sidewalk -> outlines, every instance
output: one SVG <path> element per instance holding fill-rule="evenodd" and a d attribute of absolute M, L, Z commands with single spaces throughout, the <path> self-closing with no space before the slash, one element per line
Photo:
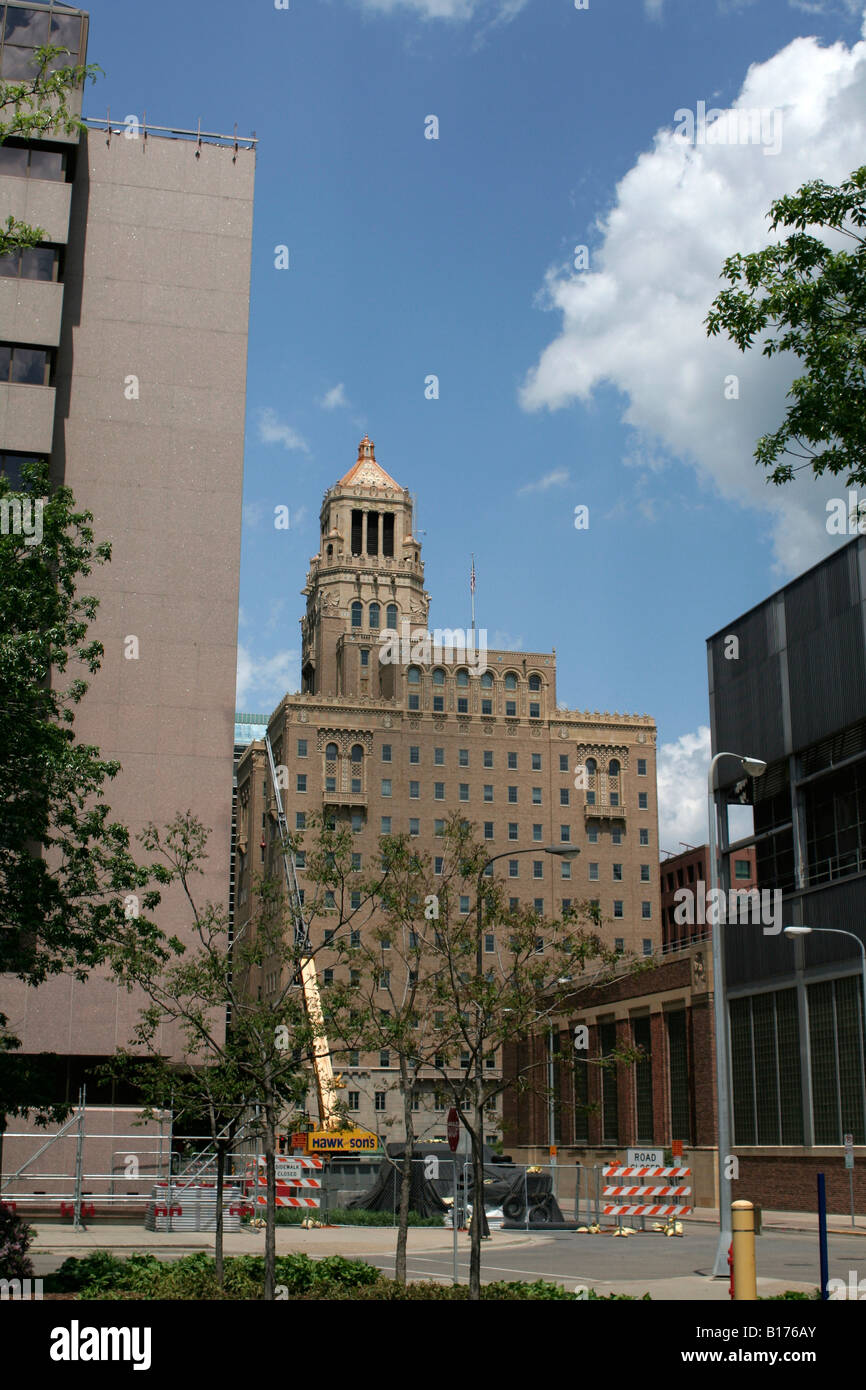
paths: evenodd
<path fill-rule="evenodd" d="M 818 1234 L 818 1213 L 803 1213 L 783 1211 L 773 1211 L 764 1209 L 762 1215 L 762 1229 L 765 1231 L 813 1233 Z M 852 1228 L 850 1215 L 836 1214 L 827 1215 L 827 1225 L 828 1235 L 866 1235 L 866 1216 L 855 1215 L 855 1224 Z M 719 1218 L 717 1209 L 709 1208 L 693 1208 L 691 1214 L 681 1218 L 685 1225 L 690 1223 L 718 1225 Z"/>

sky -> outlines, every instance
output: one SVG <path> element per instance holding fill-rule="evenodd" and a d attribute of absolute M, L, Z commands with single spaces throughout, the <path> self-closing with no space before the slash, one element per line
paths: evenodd
<path fill-rule="evenodd" d="M 815 479 L 808 470 L 783 489 L 767 483 L 753 456 L 756 438 L 780 424 L 797 363 L 739 351 L 726 337 L 708 339 L 704 325 L 726 256 L 768 245 L 769 202 L 818 177 L 836 185 L 863 161 L 866 142 L 866 17 L 863 0 L 595 0 L 370 0 L 153 0 L 138 6 L 92 0 L 89 56 L 105 73 L 85 98 L 85 115 L 147 115 L 148 123 L 258 135 L 250 317 L 237 709 L 267 714 L 299 681 L 301 588 L 317 544 L 321 496 L 354 462 L 360 437 L 369 432 L 381 465 L 416 496 L 433 627 L 469 626 L 470 555 L 475 554 L 477 617 L 491 647 L 557 652 L 559 702 L 572 709 L 651 714 L 658 724 L 661 847 L 669 851 L 706 839 L 706 769 L 709 756 L 706 639 L 845 540 L 826 533 L 827 499 L 846 496 L 843 479 Z M 713 134 L 700 117 L 710 111 L 738 112 Z M 275 507 L 289 507 L 289 529 L 274 527 Z"/>

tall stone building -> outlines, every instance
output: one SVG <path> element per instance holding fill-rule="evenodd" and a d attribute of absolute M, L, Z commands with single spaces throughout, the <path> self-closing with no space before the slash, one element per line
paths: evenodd
<path fill-rule="evenodd" d="M 246 372 L 255 142 L 161 127 L 94 120 L 80 137 L 52 133 L 41 139 L 10 139 L 0 146 L 0 208 L 45 231 L 41 246 L 5 259 L 0 269 L 0 469 L 17 483 L 22 462 L 48 457 L 54 478 L 71 487 L 79 508 L 92 511 L 95 539 L 112 542 L 112 560 L 82 581 L 81 590 L 100 599 L 90 636 L 104 643 L 104 661 L 76 715 L 75 734 L 123 767 L 106 791 L 113 815 L 136 835 L 149 820 L 161 825 L 190 807 L 212 831 L 200 896 L 225 902 L 228 889 Z M 142 1002 L 94 974 L 85 984 L 60 976 L 34 990 L 0 976 L 0 1007 L 27 1052 L 59 1053 L 58 1098 L 75 1097 L 86 1075 L 89 1100 L 110 1099 L 93 1081 L 92 1067 L 129 1040 Z M 68 64 L 87 61 L 87 14 L 65 5 L 7 3 L 0 7 L 0 78 L 26 78 L 37 46 L 48 42 L 69 49 Z M 166 932 L 184 935 L 190 917 L 180 894 L 168 893 L 159 919 Z"/>
<path fill-rule="evenodd" d="M 310 563 L 302 628 L 302 691 L 285 697 L 269 719 L 268 731 L 276 763 L 287 768 L 288 789 L 282 792 L 289 830 L 302 829 L 309 814 L 325 807 L 352 827 L 361 867 L 371 865 L 381 834 L 406 832 L 436 863 L 437 835 L 449 814 L 461 811 L 493 854 L 538 848 L 538 853 L 502 858 L 496 866 L 514 905 L 533 907 L 552 918 L 579 901 L 597 900 L 605 917 L 604 938 L 624 951 L 649 955 L 661 945 L 654 721 L 648 716 L 568 711 L 557 704 L 555 652 L 484 650 L 480 640 L 463 651 L 448 643 L 449 632 L 429 629 L 430 604 L 410 495 L 376 460 L 373 442 L 364 437 L 354 466 L 325 495 L 320 516 L 320 546 Z M 248 919 L 253 878 L 264 870 L 279 872 L 278 847 L 264 744 L 254 741 L 242 756 L 237 769 L 237 922 Z M 338 1057 L 351 1108 L 367 1126 L 399 1116 L 399 1099 L 391 1090 L 395 1060 L 384 1055 Z M 418 1132 L 444 1137 L 445 1105 L 431 1076 L 426 1116 Z M 543 853 L 548 844 L 579 846 L 580 857 L 571 862 Z M 328 970 L 324 952 L 316 958 Z"/>

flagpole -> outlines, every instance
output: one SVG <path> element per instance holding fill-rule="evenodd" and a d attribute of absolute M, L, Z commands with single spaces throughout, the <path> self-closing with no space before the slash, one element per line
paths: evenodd
<path fill-rule="evenodd" d="M 475 611 L 475 577 L 474 554 L 472 556 L 470 584 L 471 598 L 472 629 L 473 635 L 473 641 L 476 626 Z"/>

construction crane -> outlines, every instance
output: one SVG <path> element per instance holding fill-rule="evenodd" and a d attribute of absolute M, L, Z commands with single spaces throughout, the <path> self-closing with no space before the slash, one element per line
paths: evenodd
<path fill-rule="evenodd" d="M 320 1125 L 319 1131 L 292 1137 L 294 1148 L 302 1141 L 304 1152 L 343 1157 L 374 1151 L 380 1146 L 377 1136 L 365 1130 L 345 1126 L 339 1111 L 337 1093 L 342 1081 L 334 1073 L 324 1019 L 315 963 L 310 947 L 308 925 L 304 916 L 294 856 L 289 845 L 288 830 L 271 742 L 266 731 L 265 742 L 274 797 L 278 829 L 280 835 L 288 901 L 300 963 L 299 973 L 305 1011 L 313 1037 L 312 1056 Z"/>

